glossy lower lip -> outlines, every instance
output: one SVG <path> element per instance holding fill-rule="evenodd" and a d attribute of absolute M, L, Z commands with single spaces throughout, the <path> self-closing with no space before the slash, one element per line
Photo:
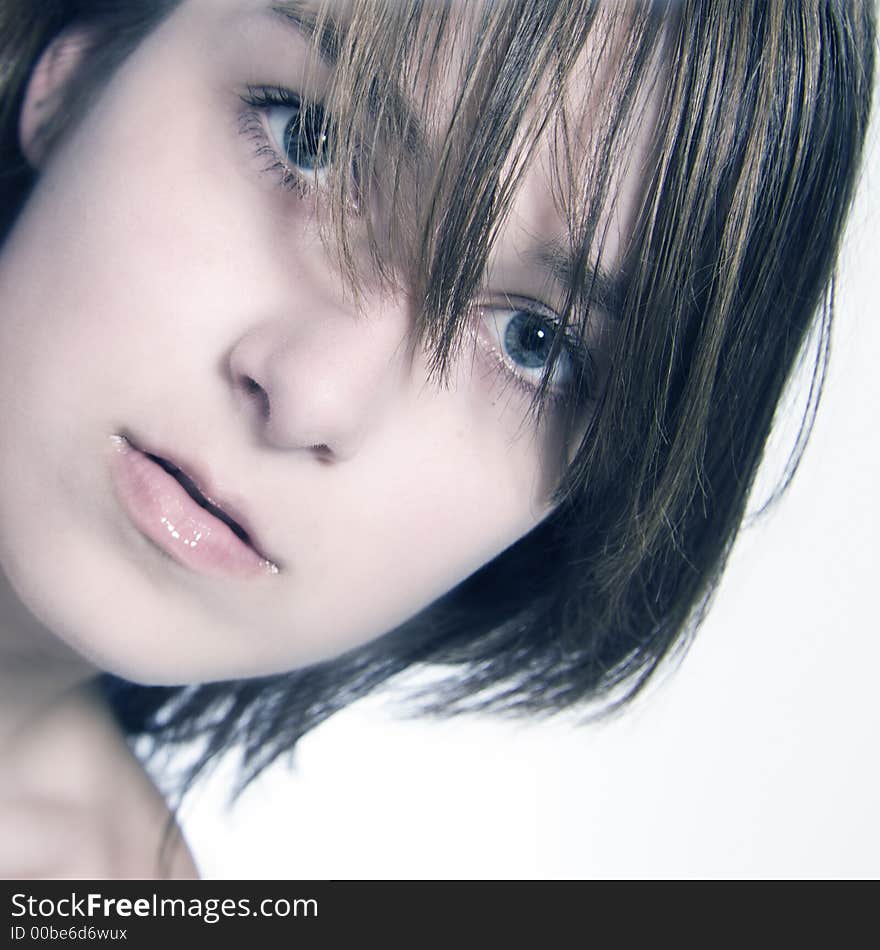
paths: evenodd
<path fill-rule="evenodd" d="M 176 479 L 125 439 L 117 436 L 113 438 L 114 449 L 110 462 L 111 476 L 118 499 L 131 521 L 144 535 L 181 564 L 205 575 L 232 578 L 245 578 L 278 573 L 278 568 L 235 534 L 229 526 L 194 501 Z"/>

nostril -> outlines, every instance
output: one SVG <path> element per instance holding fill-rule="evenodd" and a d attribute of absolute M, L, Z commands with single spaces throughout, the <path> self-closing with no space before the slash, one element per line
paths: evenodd
<path fill-rule="evenodd" d="M 268 395 L 261 385 L 250 376 L 244 375 L 241 378 L 241 382 L 245 390 L 248 395 L 258 397 L 260 404 L 263 417 L 269 419 L 271 411 Z"/>

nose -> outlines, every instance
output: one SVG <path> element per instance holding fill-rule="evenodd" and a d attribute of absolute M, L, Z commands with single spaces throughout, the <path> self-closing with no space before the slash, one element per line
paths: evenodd
<path fill-rule="evenodd" d="M 324 461 L 338 461 L 354 457 L 385 417 L 409 379 L 412 357 L 409 314 L 401 303 L 367 304 L 360 308 L 323 301 L 300 305 L 300 312 L 284 319 L 271 319 L 254 324 L 238 339 L 229 354 L 228 368 L 235 399 L 262 441 L 279 449 L 307 451 Z"/>

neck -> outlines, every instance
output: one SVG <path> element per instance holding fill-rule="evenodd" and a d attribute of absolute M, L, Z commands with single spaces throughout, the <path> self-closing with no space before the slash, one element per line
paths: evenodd
<path fill-rule="evenodd" d="M 77 654 L 27 610 L 5 577 L 0 572 L 0 743 L 14 737 L 33 720 L 72 692 L 80 689 L 96 677 L 99 671 Z"/>

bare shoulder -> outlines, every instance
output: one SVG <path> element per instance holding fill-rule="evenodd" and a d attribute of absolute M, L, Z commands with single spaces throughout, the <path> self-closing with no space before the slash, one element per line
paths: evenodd
<path fill-rule="evenodd" d="M 13 877 L 193 879 L 199 877 L 193 857 L 164 799 L 131 751 L 105 706 L 92 690 L 84 690 L 67 698 L 36 721 L 7 753 L 0 788 L 0 840 L 13 843 L 0 858 L 0 877 Z"/>

